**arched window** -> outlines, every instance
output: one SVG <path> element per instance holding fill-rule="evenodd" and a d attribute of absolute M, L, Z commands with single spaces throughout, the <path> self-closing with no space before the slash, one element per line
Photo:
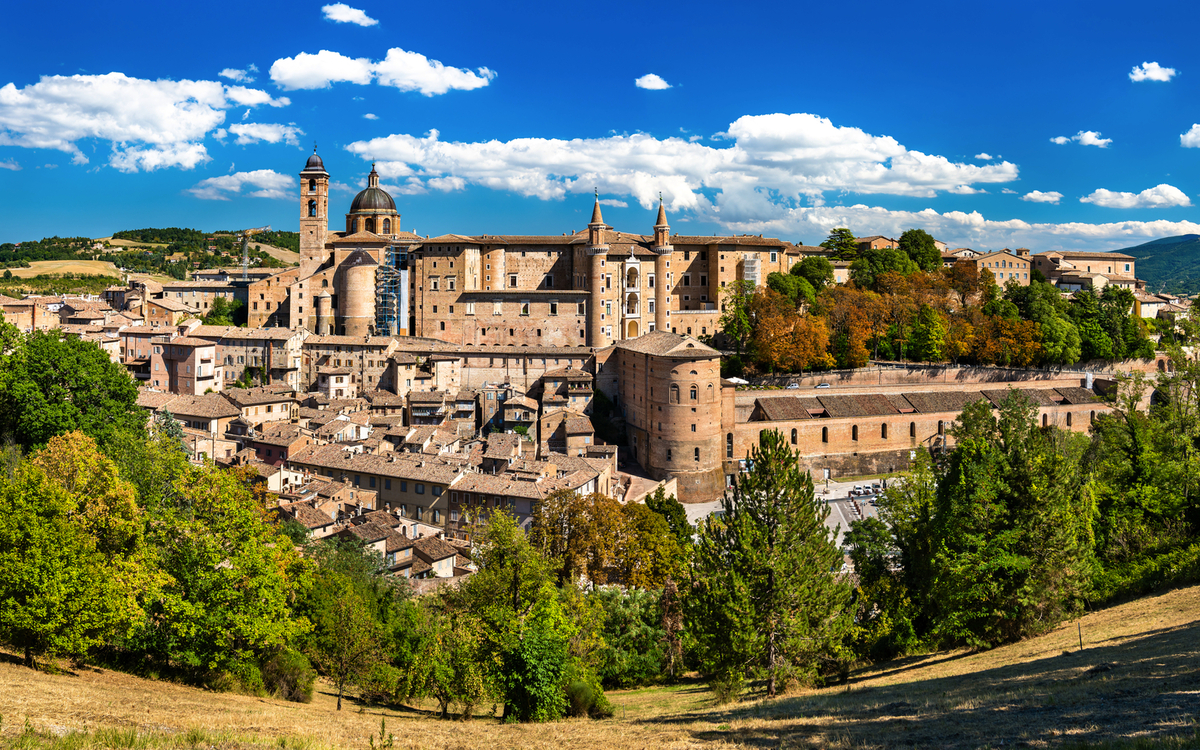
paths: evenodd
<path fill-rule="evenodd" d="M 322 287 L 327 289 L 328 285 L 328 279 L 322 279 Z"/>
<path fill-rule="evenodd" d="M 1066 426 L 1071 428 L 1072 424 L 1072 414 L 1069 412 L 1067 412 L 1066 417 Z"/>
<path fill-rule="evenodd" d="M 855 424 L 852 428 L 852 440 L 857 441 L 858 439 L 858 426 Z"/>
<path fill-rule="evenodd" d="M 945 435 L 945 425 L 943 420 L 939 420 L 937 428 L 938 435 Z"/>
<path fill-rule="evenodd" d="M 310 193 L 315 193 L 317 184 L 315 178 L 309 180 L 309 184 L 308 188 Z"/>
<path fill-rule="evenodd" d="M 706 393 L 706 403 L 712 403 L 714 399 L 714 387 L 711 383 L 707 386 Z"/>
<path fill-rule="evenodd" d="M 699 392 L 697 385 L 692 385 L 689 392 L 691 401 L 697 401 Z"/>
<path fill-rule="evenodd" d="M 726 440 L 726 452 L 727 458 L 733 458 L 733 452 L 734 448 L 733 435 L 732 433 L 727 433 Z"/>
<path fill-rule="evenodd" d="M 365 225 L 365 231 L 374 233 L 375 229 L 375 222 L 374 218 L 367 218 Z"/>
<path fill-rule="evenodd" d="M 828 427 L 822 427 L 822 443 L 828 443 Z"/>
<path fill-rule="evenodd" d="M 671 448 L 667 448 L 666 453 L 666 458 L 667 462 L 671 462 L 672 460 L 672 450 Z"/>
<path fill-rule="evenodd" d="M 1048 415 L 1044 413 L 1043 412 L 1042 419 L 1042 427 L 1044 428 L 1048 426 Z"/>
<path fill-rule="evenodd" d="M 911 437 L 916 438 L 916 427 L 915 422 L 910 422 L 910 428 L 909 432 Z"/>
<path fill-rule="evenodd" d="M 308 203 L 308 213 L 309 217 L 317 217 L 317 202 L 314 200 L 310 200 Z"/>
<path fill-rule="evenodd" d="M 797 445 L 798 441 L 798 436 L 797 429 L 793 428 L 791 431 L 791 445 Z"/>
<path fill-rule="evenodd" d="M 627 272 L 626 285 L 627 289 L 638 289 L 638 270 L 635 268 L 629 268 Z"/>
<path fill-rule="evenodd" d="M 390 219 L 384 218 L 382 224 L 382 234 L 391 234 L 391 224 Z"/>
<path fill-rule="evenodd" d="M 674 403 L 676 404 L 680 402 L 680 391 L 678 385 L 672 384 L 670 387 L 670 403 Z"/>
<path fill-rule="evenodd" d="M 1089 423 L 1094 423 L 1095 419 L 1095 415 L 1096 413 L 1093 409 L 1090 413 Z"/>
<path fill-rule="evenodd" d="M 886 440 L 888 437 L 888 425 L 885 423 L 881 425 L 881 438 Z"/>

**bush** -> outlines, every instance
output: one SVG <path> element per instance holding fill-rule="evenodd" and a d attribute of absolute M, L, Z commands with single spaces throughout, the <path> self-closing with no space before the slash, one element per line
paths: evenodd
<path fill-rule="evenodd" d="M 279 698 L 294 702 L 309 703 L 312 699 L 313 685 L 316 677 L 316 673 L 307 657 L 301 653 L 288 649 L 277 653 L 264 663 L 261 670 L 262 681 L 267 691 Z"/>
<path fill-rule="evenodd" d="M 392 704 L 403 698 L 404 676 L 402 672 L 389 664 L 381 663 L 375 663 L 360 688 L 360 696 L 363 701 L 370 704 L 383 705 Z"/>
<path fill-rule="evenodd" d="M 733 673 L 725 675 L 717 676 L 710 680 L 709 685 L 710 689 L 713 694 L 715 703 L 721 705 L 733 702 L 739 698 L 743 690 L 744 685 L 743 678 L 740 674 Z"/>
<path fill-rule="evenodd" d="M 590 681 L 582 678 L 578 678 L 569 682 L 565 690 L 568 703 L 567 715 L 573 717 L 589 717 L 595 719 L 608 718 L 614 715 L 614 709 L 600 687 L 594 680 Z"/>

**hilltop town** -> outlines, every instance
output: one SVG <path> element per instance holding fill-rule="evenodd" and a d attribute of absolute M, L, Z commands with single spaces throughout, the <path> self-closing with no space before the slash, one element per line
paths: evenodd
<path fill-rule="evenodd" d="M 598 196 L 587 228 L 557 236 L 420 236 L 402 230 L 400 212 L 374 172 L 346 211 L 344 229 L 329 229 L 329 174 L 315 152 L 300 173 L 300 264 L 293 267 L 196 269 L 186 281 L 133 280 L 92 299 L 35 297 L 0 300 L 6 319 L 23 331 L 53 329 L 97 343 L 139 383 L 141 407 L 179 420 L 192 460 L 253 467 L 283 516 L 305 525 L 313 538 L 349 534 L 378 549 L 395 575 L 448 578 L 470 572 L 455 562 L 479 509 L 506 508 L 528 529 L 536 503 L 558 489 L 605 494 L 630 503 L 660 489 L 686 503 L 713 502 L 746 468 L 746 456 L 764 430 L 782 431 L 817 481 L 904 471 L 919 450 L 944 450 L 950 425 L 968 403 L 983 397 L 997 407 L 1015 386 L 1036 404 L 1042 422 L 1085 433 L 1107 406 L 1096 393 L 1113 379 L 1103 366 L 1090 376 L 1071 370 L 963 367 L 861 369 L 764 380 L 788 389 L 763 391 L 722 376 L 722 353 L 712 346 L 730 286 L 762 287 L 771 273 L 786 273 L 805 258 L 829 259 L 835 285 L 849 281 L 851 265 L 832 250 L 758 236 L 684 236 L 672 233 L 662 204 L 647 235 L 618 231 L 605 224 Z M 1185 315 L 1191 300 L 1147 294 L 1137 278 L 1132 257 L 1112 253 L 1003 251 L 984 253 L 937 243 L 942 265 L 1022 287 L 1039 274 L 1063 291 L 1129 289 L 1140 318 Z M 210 312 L 244 307 L 246 326 L 205 324 Z M 897 248 L 894 238 L 871 236 L 854 239 L 862 253 Z"/>

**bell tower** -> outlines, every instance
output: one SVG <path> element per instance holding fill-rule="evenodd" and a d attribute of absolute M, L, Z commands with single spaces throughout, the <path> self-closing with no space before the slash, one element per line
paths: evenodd
<path fill-rule="evenodd" d="M 610 344 L 609 339 L 606 335 L 606 322 L 610 327 L 613 323 L 607 319 L 604 296 L 605 292 L 605 277 L 608 272 L 605 267 L 609 247 L 605 242 L 605 234 L 606 226 L 603 220 L 597 190 L 591 221 L 588 225 L 588 243 L 584 250 L 589 259 L 589 295 L 587 309 L 588 332 L 587 345 L 592 347 L 601 348 Z"/>
<path fill-rule="evenodd" d="M 662 198 L 660 193 L 660 203 L 654 230 L 654 243 L 650 250 L 655 254 L 655 287 L 654 291 L 655 305 L 655 330 L 670 332 L 669 313 L 667 300 L 669 292 L 670 262 L 673 249 L 670 243 L 670 231 Z"/>
<path fill-rule="evenodd" d="M 322 159 L 318 156 L 314 144 L 314 153 L 308 158 L 305 168 L 300 174 L 301 211 L 300 228 L 300 252 L 303 260 L 324 260 L 327 256 L 325 245 L 328 232 L 328 207 L 329 175 L 325 170 Z"/>

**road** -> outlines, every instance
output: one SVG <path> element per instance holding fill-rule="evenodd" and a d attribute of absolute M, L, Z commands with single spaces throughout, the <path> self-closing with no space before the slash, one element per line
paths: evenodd
<path fill-rule="evenodd" d="M 845 482 L 829 481 L 827 495 L 825 482 L 819 483 L 816 489 L 818 499 L 825 500 L 830 507 L 830 513 L 826 520 L 826 525 L 832 530 L 837 529 L 839 533 L 838 540 L 840 546 L 845 531 L 849 528 L 850 522 L 859 518 L 848 496 L 851 489 L 862 482 Z M 712 513 L 721 510 L 721 501 L 684 505 L 689 522 L 695 525 Z M 859 499 L 858 506 L 866 517 L 878 517 L 878 511 L 871 498 Z"/>

